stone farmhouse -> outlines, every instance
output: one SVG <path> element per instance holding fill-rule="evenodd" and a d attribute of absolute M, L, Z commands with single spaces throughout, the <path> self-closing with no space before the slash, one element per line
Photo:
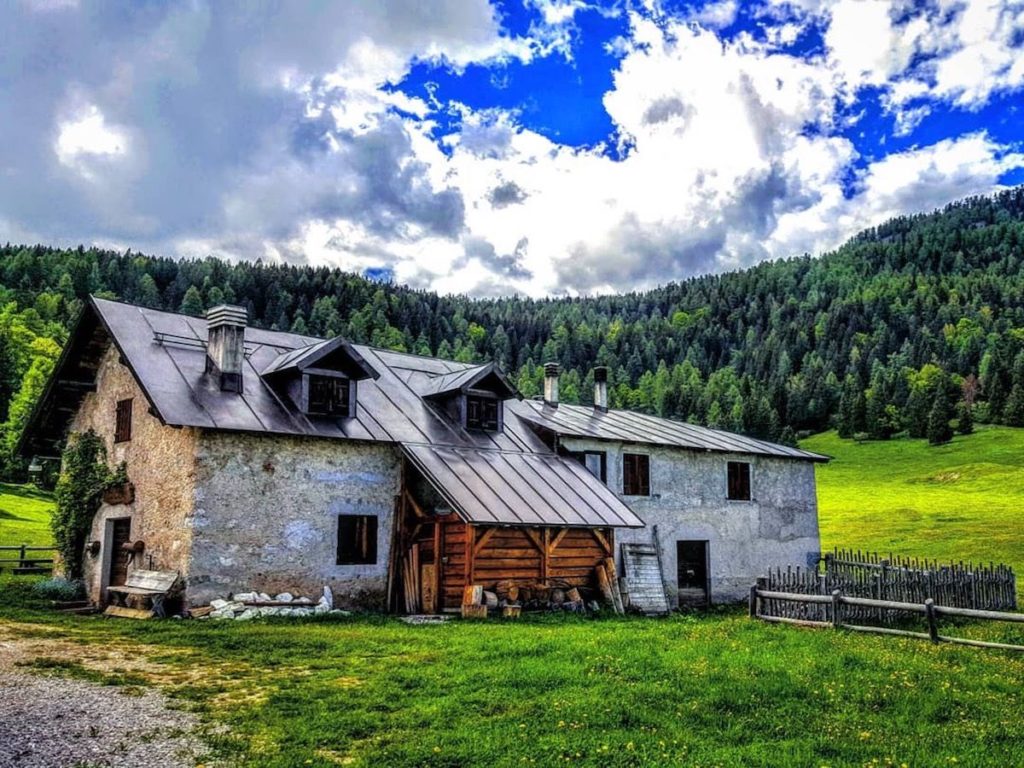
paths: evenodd
<path fill-rule="evenodd" d="M 96 515 L 85 557 L 88 594 L 99 605 L 134 567 L 179 571 L 188 604 L 195 606 L 237 591 L 316 593 L 329 584 L 337 606 L 404 611 L 408 568 L 416 567 L 423 613 L 459 609 L 465 585 L 520 580 L 591 586 L 595 565 L 633 545 L 656 545 L 670 604 L 703 604 L 741 599 L 767 566 L 812 564 L 820 554 L 814 467 L 826 457 L 725 432 L 607 407 L 606 370 L 596 369 L 593 407 L 558 403 L 558 365 L 546 365 L 544 400 L 525 400 L 496 364 L 468 364 L 249 327 L 242 307 L 220 306 L 197 318 L 93 298 L 82 315 L 26 432 L 21 449 L 28 455 L 56 458 L 68 434 L 92 429 L 106 441 L 110 463 L 126 462 L 132 492 L 106 501 Z M 408 557 L 415 544 L 418 563 Z"/>

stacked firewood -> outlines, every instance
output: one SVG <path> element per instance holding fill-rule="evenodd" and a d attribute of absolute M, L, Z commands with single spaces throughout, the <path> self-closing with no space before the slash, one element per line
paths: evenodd
<path fill-rule="evenodd" d="M 463 618 L 485 618 L 491 613 L 508 618 L 518 617 L 522 610 L 581 612 L 599 609 L 599 604 L 593 600 L 588 603 L 584 597 L 585 590 L 560 580 L 521 583 L 510 580 L 496 582 L 492 590 L 479 585 L 467 586 L 464 591 L 462 611 Z"/>

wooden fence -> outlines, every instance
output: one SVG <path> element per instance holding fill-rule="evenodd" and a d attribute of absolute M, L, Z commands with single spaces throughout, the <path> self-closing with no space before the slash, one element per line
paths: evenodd
<path fill-rule="evenodd" d="M 776 569 L 759 581 L 758 586 L 769 591 L 829 597 L 836 589 L 846 596 L 878 601 L 921 604 L 930 599 L 945 607 L 987 611 L 1015 610 L 1017 606 L 1016 581 L 1012 567 L 996 564 L 985 566 L 960 563 L 941 564 L 935 561 L 893 557 L 883 558 L 873 553 L 852 552 L 836 550 L 823 558 L 824 568 L 810 570 L 798 568 Z M 824 620 L 823 603 L 782 601 L 766 599 L 763 612 L 767 615 L 797 619 Z M 865 604 L 851 607 L 848 613 L 850 619 L 888 623 L 906 618 L 889 608 Z"/>
<path fill-rule="evenodd" d="M 923 604 L 847 596 L 837 589 L 829 595 L 783 592 L 766 589 L 759 584 L 751 587 L 749 602 L 750 617 L 770 622 L 794 624 L 802 626 L 823 627 L 906 637 L 978 647 L 1018 651 L 1024 651 L 1024 646 L 940 635 L 938 623 L 940 617 L 953 617 L 989 621 L 1024 623 L 1024 614 L 999 612 L 938 605 L 931 599 L 926 599 Z M 870 615 L 907 616 L 907 614 L 924 616 L 927 624 L 927 633 L 888 626 L 874 626 L 858 624 L 856 617 L 866 611 Z M 805 606 L 804 610 L 786 612 L 812 614 L 817 618 L 808 618 L 764 612 L 766 608 L 772 610 L 783 604 Z"/>
<path fill-rule="evenodd" d="M 14 546 L 0 546 L 0 572 L 9 567 L 14 575 L 37 574 L 52 572 L 54 564 L 53 553 L 57 552 L 55 547 L 44 547 L 23 545 Z M 49 553 L 45 555 L 37 555 L 33 553 Z"/>

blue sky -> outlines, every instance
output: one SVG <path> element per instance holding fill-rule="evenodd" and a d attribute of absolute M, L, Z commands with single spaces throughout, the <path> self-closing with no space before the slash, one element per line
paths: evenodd
<path fill-rule="evenodd" d="M 81 242 L 182 257 L 205 256 L 325 264 L 447 293 L 555 295 L 631 290 L 805 252 L 816 254 L 893 215 L 928 210 L 960 197 L 1024 183 L 1024 0 L 996 3 L 979 0 L 761 0 L 753 3 L 554 0 L 349 0 L 337 3 L 214 3 L 113 5 L 60 0 L 0 0 L 0 120 L 0 239 L 69 245 Z"/>

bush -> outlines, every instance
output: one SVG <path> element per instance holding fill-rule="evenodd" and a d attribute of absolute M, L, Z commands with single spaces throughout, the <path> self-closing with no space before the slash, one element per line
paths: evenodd
<path fill-rule="evenodd" d="M 66 602 L 81 599 L 85 596 L 85 589 L 84 582 L 80 580 L 72 580 L 61 577 L 56 577 L 36 583 L 33 587 L 33 593 L 37 598 Z"/>

